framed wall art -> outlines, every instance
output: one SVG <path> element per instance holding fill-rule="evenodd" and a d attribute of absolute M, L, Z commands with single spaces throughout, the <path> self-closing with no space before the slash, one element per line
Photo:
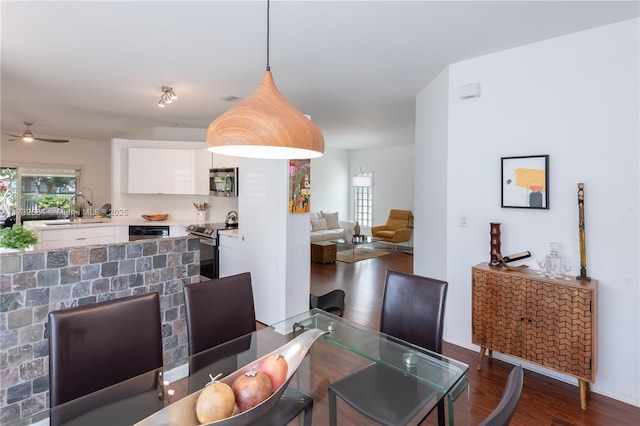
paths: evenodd
<path fill-rule="evenodd" d="M 538 156 L 501 157 L 501 207 L 509 208 L 549 209 L 549 200 L 548 196 L 549 184 L 549 155 L 536 155 Z"/>
<path fill-rule="evenodd" d="M 289 213 L 306 213 L 310 212 L 310 191 L 311 187 L 310 178 L 310 159 L 303 159 L 299 160 L 290 160 L 289 169 Z"/>

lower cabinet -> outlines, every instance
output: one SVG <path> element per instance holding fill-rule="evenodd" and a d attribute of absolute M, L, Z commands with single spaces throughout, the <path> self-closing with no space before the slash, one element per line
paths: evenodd
<path fill-rule="evenodd" d="M 219 261 L 219 277 L 225 277 L 245 272 L 248 270 L 245 265 L 242 247 L 243 237 L 235 235 L 234 236 L 219 234 L 218 237 Z"/>
<path fill-rule="evenodd" d="M 84 226 L 76 228 L 54 229 L 42 229 L 38 230 L 39 243 L 37 247 L 38 250 L 49 250 L 53 249 L 79 246 L 103 244 L 113 244 L 115 241 L 115 226 L 102 226 L 90 227 Z"/>
<path fill-rule="evenodd" d="M 493 350 L 509 355 L 576 377 L 579 384 L 581 407 L 586 409 L 586 392 L 595 379 L 595 343 L 596 281 L 567 280 L 548 278 L 529 270 L 511 271 L 483 263 L 472 268 L 472 342 L 481 347 L 477 369 L 480 370 L 486 351 L 491 355 Z"/>

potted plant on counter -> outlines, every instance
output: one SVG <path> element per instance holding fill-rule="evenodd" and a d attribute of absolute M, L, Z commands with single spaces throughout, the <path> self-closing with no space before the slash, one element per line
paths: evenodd
<path fill-rule="evenodd" d="M 23 251 L 38 243 L 38 239 L 36 233 L 31 229 L 25 228 L 20 224 L 16 224 L 9 228 L 4 228 L 0 230 L 0 247 L 8 250 L 1 250 L 2 252 L 19 251 Z"/>

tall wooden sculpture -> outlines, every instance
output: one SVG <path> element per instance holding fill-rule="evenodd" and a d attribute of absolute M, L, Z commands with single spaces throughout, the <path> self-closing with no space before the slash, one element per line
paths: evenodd
<path fill-rule="evenodd" d="M 584 183 L 578 183 L 578 199 L 579 221 L 579 234 L 580 256 L 580 275 L 575 278 L 582 280 L 590 281 L 592 279 L 587 276 L 586 263 L 586 252 L 585 231 L 584 208 Z"/>

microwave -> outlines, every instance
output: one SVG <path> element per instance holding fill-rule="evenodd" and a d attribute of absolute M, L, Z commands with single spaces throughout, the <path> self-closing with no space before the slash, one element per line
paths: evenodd
<path fill-rule="evenodd" d="M 234 197 L 238 197 L 238 167 L 234 168 L 215 168 L 209 170 L 209 192 L 211 196 Z"/>

